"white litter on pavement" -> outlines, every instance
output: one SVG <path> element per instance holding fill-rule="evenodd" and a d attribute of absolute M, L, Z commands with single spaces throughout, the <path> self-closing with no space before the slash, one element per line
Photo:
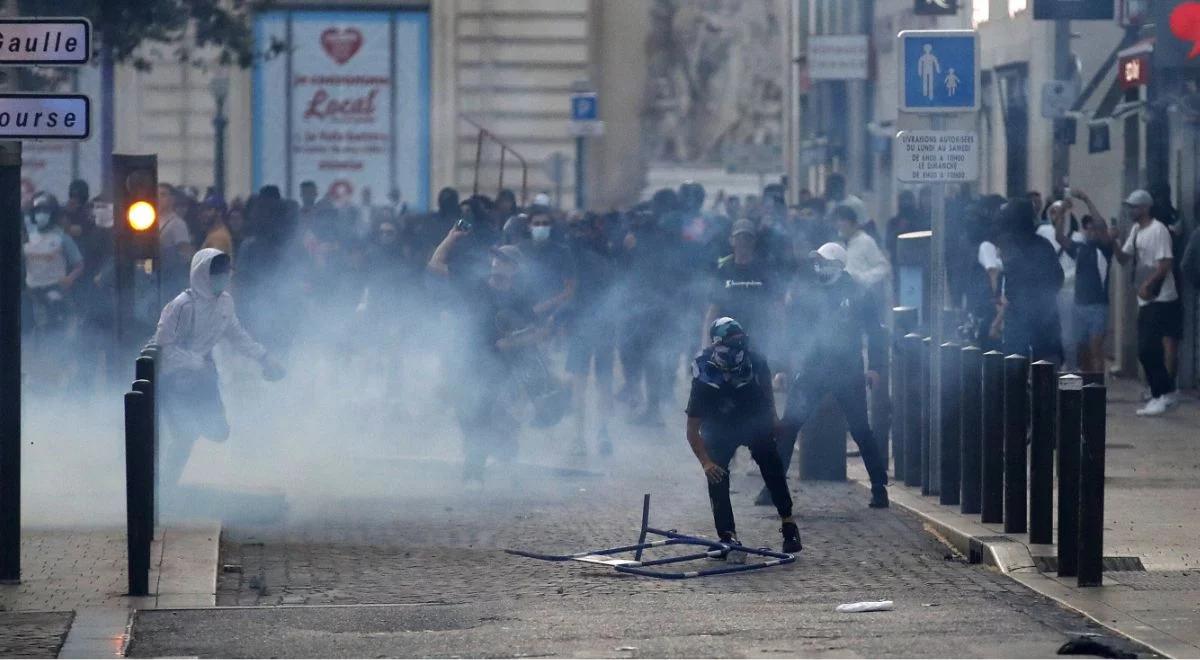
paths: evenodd
<path fill-rule="evenodd" d="M 837 606 L 836 611 L 840 613 L 861 613 L 866 612 L 889 611 L 894 610 L 893 601 L 889 600 L 881 601 L 866 601 L 844 604 Z"/>

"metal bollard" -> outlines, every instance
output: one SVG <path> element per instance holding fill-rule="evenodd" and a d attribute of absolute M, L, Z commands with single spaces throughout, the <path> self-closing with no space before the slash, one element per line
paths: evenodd
<path fill-rule="evenodd" d="M 921 440 L 922 410 L 920 390 L 921 380 L 922 337 L 914 332 L 904 336 L 904 350 L 902 354 L 907 392 L 903 416 L 904 432 L 904 483 L 908 486 L 919 486 L 921 482 L 922 448 Z"/>
<path fill-rule="evenodd" d="M 1004 533 L 1025 533 L 1027 529 L 1027 452 L 1028 402 L 1028 361 L 1026 357 L 1016 354 L 1005 357 L 1004 393 Z"/>
<path fill-rule="evenodd" d="M 1058 538 L 1057 549 L 1058 561 L 1057 572 L 1060 577 L 1071 577 L 1077 575 L 1079 529 L 1079 465 L 1080 457 L 1082 378 L 1072 373 L 1059 377 L 1058 428 Z"/>
<path fill-rule="evenodd" d="M 139 391 L 125 393 L 125 424 L 127 527 L 128 582 L 129 596 L 147 596 L 149 591 L 150 547 L 153 531 L 148 523 L 151 519 L 145 505 L 145 430 L 146 404 L 145 395 Z"/>
<path fill-rule="evenodd" d="M 960 421 L 961 399 L 960 373 L 961 369 L 961 347 L 958 343 L 949 342 L 941 344 L 941 423 L 939 463 L 939 503 L 945 505 L 958 505 L 960 501 L 961 435 Z"/>
<path fill-rule="evenodd" d="M 1029 542 L 1036 544 L 1049 544 L 1053 542 L 1054 449 L 1055 443 L 1054 433 L 1056 409 L 1056 366 L 1052 363 L 1042 360 L 1031 364 L 1030 451 L 1029 484 Z"/>
<path fill-rule="evenodd" d="M 982 465 L 982 351 L 977 347 L 971 346 L 961 349 L 959 386 L 961 391 L 960 413 L 960 460 L 961 502 L 960 511 L 965 514 L 980 514 L 981 500 L 981 489 L 980 484 Z"/>
<path fill-rule="evenodd" d="M 157 410 L 158 398 L 154 381 L 140 379 L 133 382 L 132 389 L 144 395 L 144 430 L 147 439 L 143 448 L 145 464 L 144 468 L 148 481 L 146 491 L 146 499 L 152 530 L 157 521 L 158 508 L 156 504 L 157 484 L 157 457 L 158 439 Z"/>
<path fill-rule="evenodd" d="M 1105 468 L 1106 416 L 1106 387 L 1093 384 L 1082 387 L 1080 471 L 1079 492 L 1079 533 L 1077 586 L 1082 587 L 1102 586 L 1103 581 L 1104 472 Z"/>
<path fill-rule="evenodd" d="M 981 467 L 981 521 L 985 523 L 1003 523 L 1004 436 L 1003 410 L 1004 355 L 997 351 L 989 351 L 982 356 L 982 404 L 981 408 L 982 442 Z"/>
<path fill-rule="evenodd" d="M 898 337 L 894 343 L 891 384 L 892 392 L 891 399 L 895 413 L 892 426 L 891 439 L 894 481 L 903 483 L 904 477 L 905 442 L 908 391 L 906 365 L 904 353 L 907 348 L 904 343 L 903 337 Z"/>
<path fill-rule="evenodd" d="M 921 343 L 920 363 L 921 435 L 920 439 L 921 449 L 921 470 L 920 483 L 922 495 L 930 495 L 932 491 L 930 460 L 932 456 L 930 444 L 933 434 L 930 426 L 931 414 L 931 375 L 930 370 L 932 343 L 931 337 L 923 337 Z"/>

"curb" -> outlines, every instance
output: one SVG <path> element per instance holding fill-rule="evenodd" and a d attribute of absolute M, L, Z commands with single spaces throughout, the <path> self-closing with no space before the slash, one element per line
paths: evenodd
<path fill-rule="evenodd" d="M 1034 550 L 1044 550 L 1037 555 L 1050 554 L 1053 546 L 1029 545 L 987 527 L 977 521 L 937 503 L 936 499 L 926 498 L 902 485 L 893 484 L 888 488 L 892 504 L 920 518 L 923 522 L 972 563 L 981 563 L 992 567 L 1037 593 L 1054 601 L 1060 606 L 1084 616 L 1117 635 L 1131 640 L 1164 657 L 1197 657 L 1197 648 L 1170 635 L 1128 613 L 1110 606 L 1101 599 L 1105 587 L 1085 590 L 1071 586 L 1049 575 L 1039 572 L 1034 561 Z M 1120 584 L 1106 574 L 1105 580 L 1109 585 Z M 860 485 L 867 483 L 859 478 Z"/>

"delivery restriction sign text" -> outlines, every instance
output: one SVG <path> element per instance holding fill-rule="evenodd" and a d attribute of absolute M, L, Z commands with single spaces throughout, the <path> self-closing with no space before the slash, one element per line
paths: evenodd
<path fill-rule="evenodd" d="M 904 131 L 897 134 L 895 145 L 894 165 L 898 180 L 908 183 L 951 183 L 976 181 L 979 175 L 979 152 L 977 135 L 970 131 Z"/>

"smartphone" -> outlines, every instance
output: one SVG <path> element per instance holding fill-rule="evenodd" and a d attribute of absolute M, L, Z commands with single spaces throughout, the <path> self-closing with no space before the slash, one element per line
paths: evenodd
<path fill-rule="evenodd" d="M 469 232 L 473 229 L 473 225 L 468 218 L 464 217 L 458 220 L 455 225 L 455 228 L 461 231 Z"/>

